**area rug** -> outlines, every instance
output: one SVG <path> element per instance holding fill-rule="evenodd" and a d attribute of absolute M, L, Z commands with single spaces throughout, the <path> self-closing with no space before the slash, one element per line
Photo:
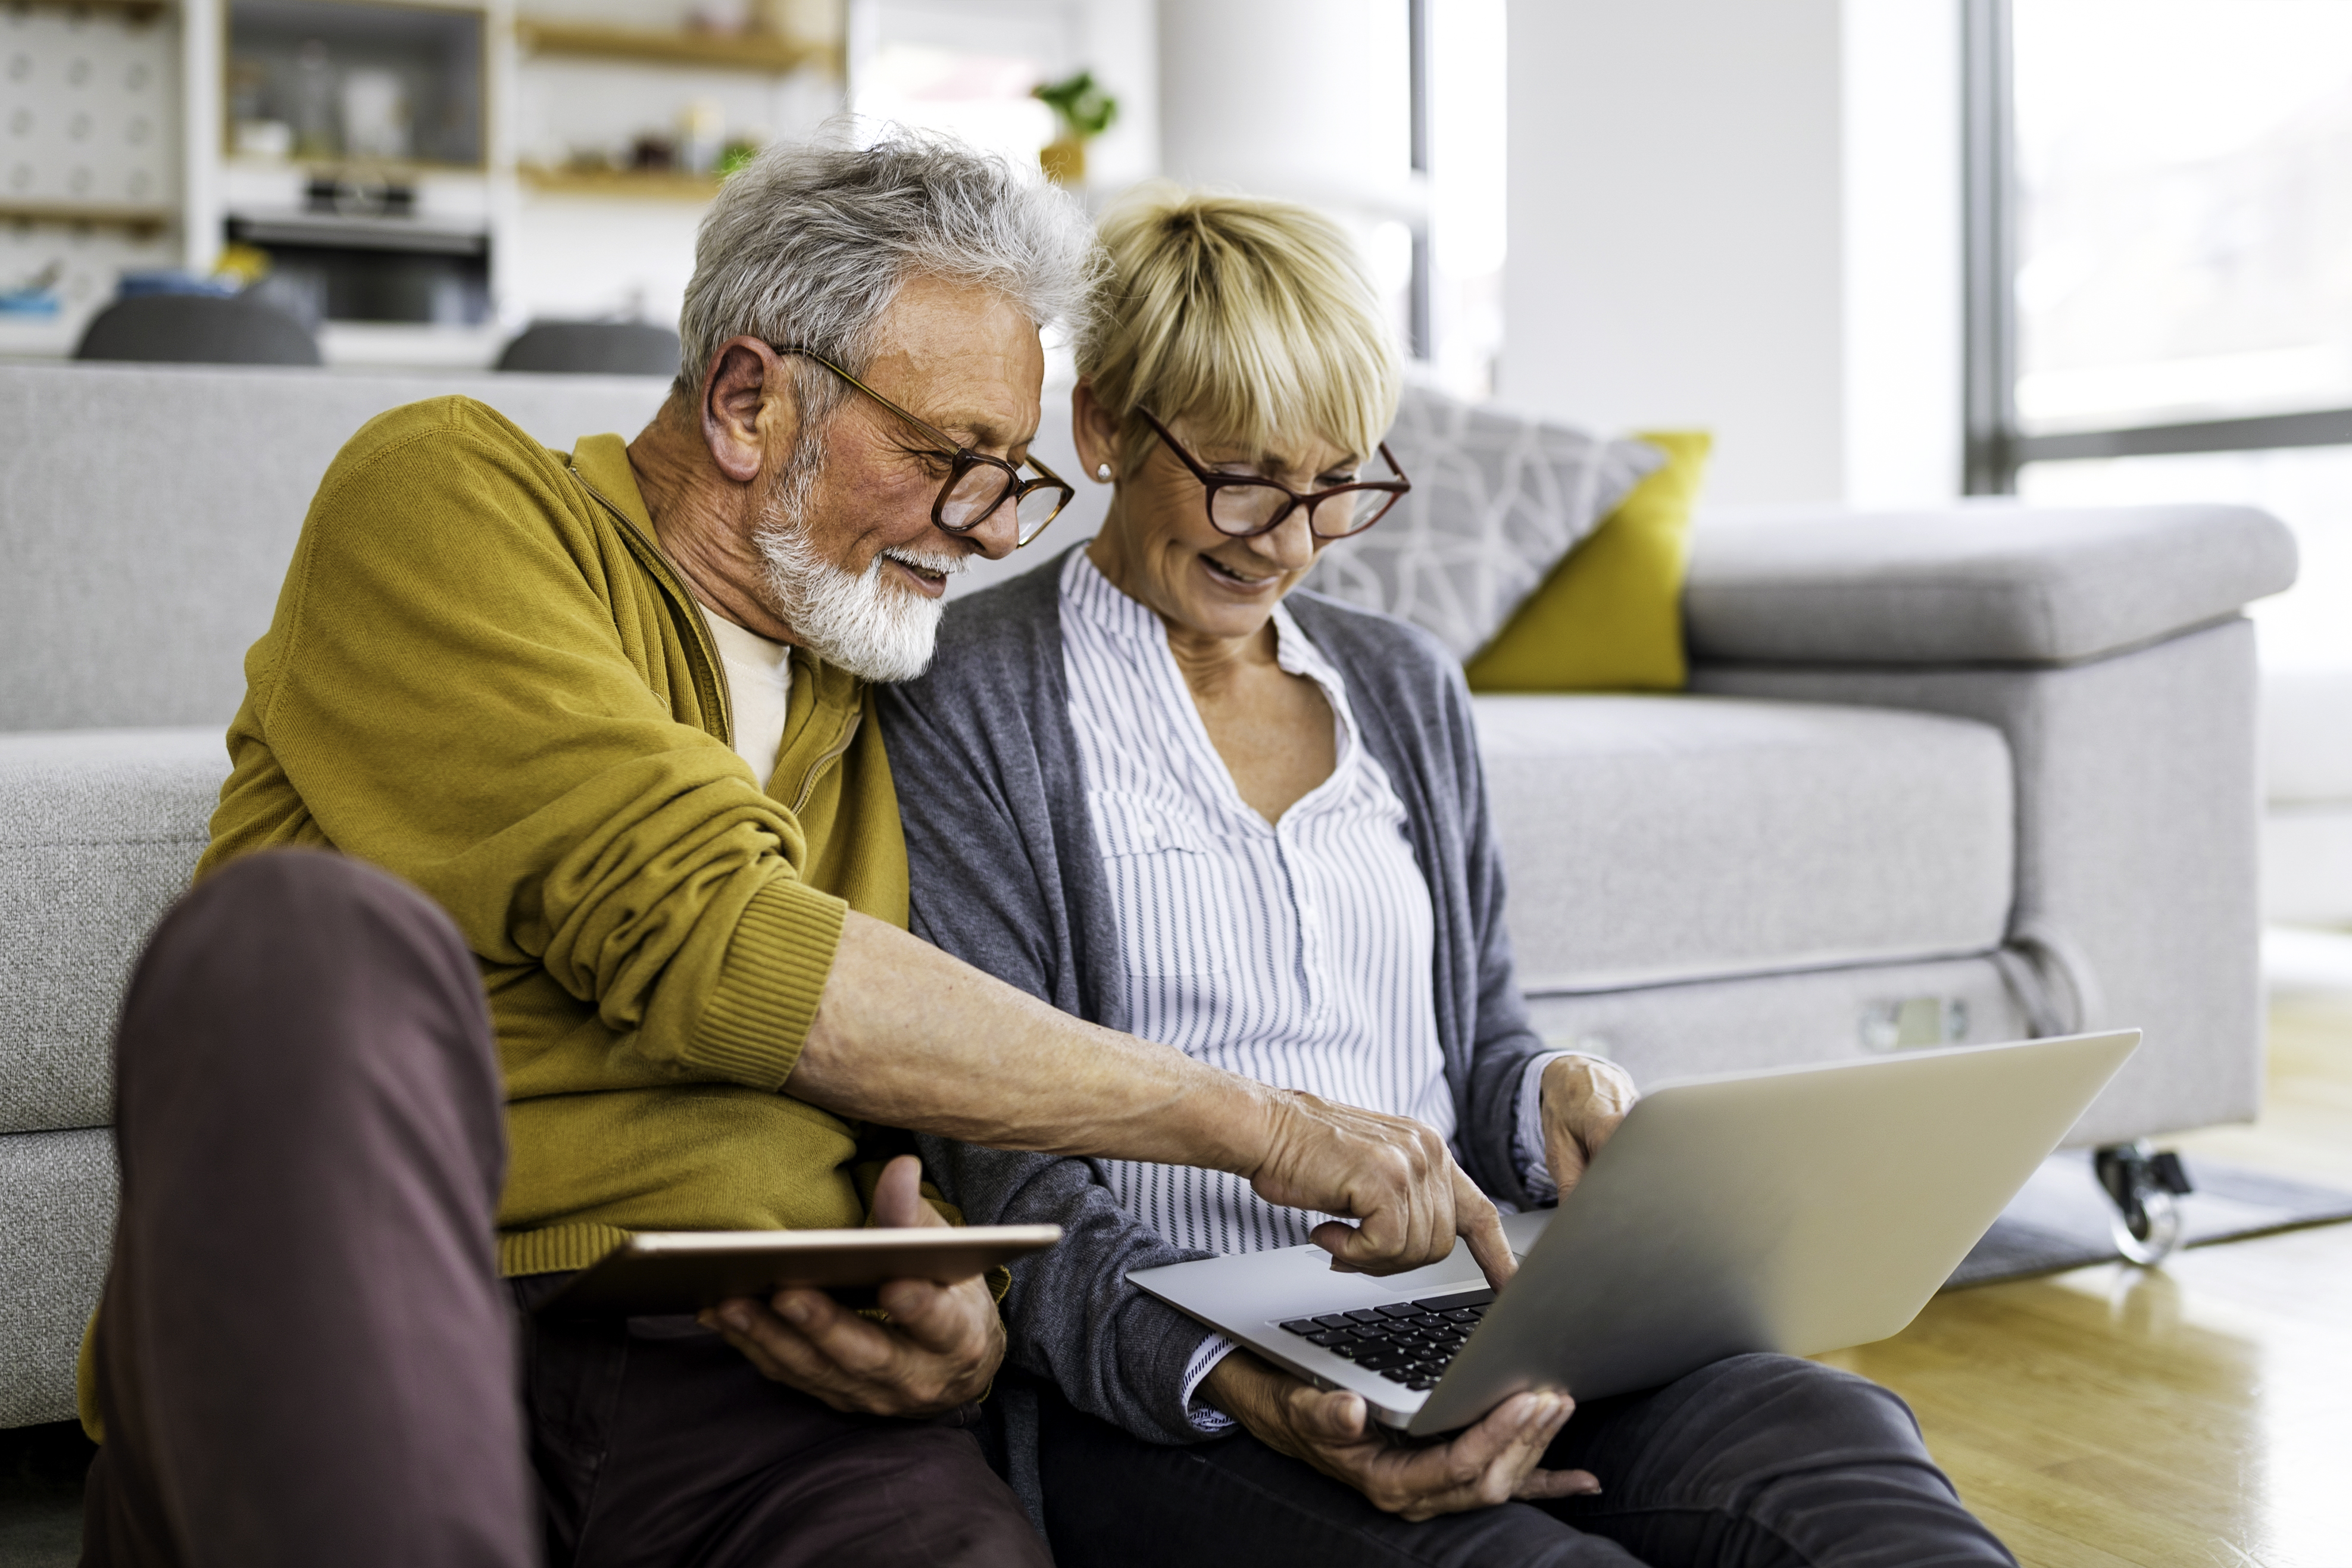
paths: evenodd
<path fill-rule="evenodd" d="M 2113 1208 L 2091 1173 L 2089 1152 L 2063 1152 L 2047 1160 L 1948 1280 L 1944 1289 L 1960 1289 L 2118 1259 L 2108 1222 Z M 2185 1246 L 2199 1246 L 2321 1223 L 2352 1220 L 2352 1193 L 2295 1182 L 2212 1161 L 2189 1161 L 2189 1173 L 2198 1190 L 2180 1200 Z"/>

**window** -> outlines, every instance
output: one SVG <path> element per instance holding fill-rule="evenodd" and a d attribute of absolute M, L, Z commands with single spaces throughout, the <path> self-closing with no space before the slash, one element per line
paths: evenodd
<path fill-rule="evenodd" d="M 1434 5 L 1416 4 L 1416 166 L 1426 175 L 1429 212 L 1416 256 L 1413 346 L 1435 385 L 1459 397 L 1481 401 L 1492 395 L 1496 363 L 1503 343 L 1502 286 L 1507 229 L 1507 10 L 1504 0 L 1452 0 Z"/>
<path fill-rule="evenodd" d="M 1969 489 L 2052 502 L 2230 500 L 2268 507 L 2294 527 L 2305 550 L 2304 579 L 2294 593 L 2261 606 L 2266 663 L 2352 665 L 2352 6 L 2338 0 L 1967 0 L 1969 231 Z"/>
<path fill-rule="evenodd" d="M 990 4 L 868 0 L 851 10 L 851 108 L 868 121 L 944 132 L 1027 166 L 1056 132 L 1052 110 L 1030 95 L 1032 88 L 1075 69 L 1084 48 L 1082 31 L 1069 6 L 1054 0 L 998 0 Z"/>

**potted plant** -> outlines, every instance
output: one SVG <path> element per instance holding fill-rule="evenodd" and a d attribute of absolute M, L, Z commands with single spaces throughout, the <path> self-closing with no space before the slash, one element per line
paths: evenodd
<path fill-rule="evenodd" d="M 1082 70 L 1062 81 L 1036 86 L 1031 94 L 1052 108 L 1061 128 L 1059 135 L 1039 152 L 1040 163 L 1050 179 L 1062 185 L 1076 188 L 1086 178 L 1086 142 L 1103 132 L 1116 120 L 1118 101 L 1097 86 L 1089 71 Z"/>

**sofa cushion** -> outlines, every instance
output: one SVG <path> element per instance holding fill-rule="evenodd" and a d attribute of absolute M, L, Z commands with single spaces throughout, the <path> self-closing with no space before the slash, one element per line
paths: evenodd
<path fill-rule="evenodd" d="M 2296 542 L 2278 520 L 2253 508 L 2202 504 L 2067 510 L 1985 502 L 1915 514 L 1831 513 L 1704 520 L 1695 533 L 1685 609 L 1692 655 L 1701 659 L 1872 664 L 2075 661 L 2118 651 L 2226 616 L 2252 600 L 2285 589 L 2296 574 Z"/>
<path fill-rule="evenodd" d="M 111 1121 L 108 1046 L 123 982 L 158 917 L 188 885 L 228 763 L 220 729 L 0 734 L 0 937 L 9 959 L 0 969 L 0 1132 L 97 1126 Z"/>
<path fill-rule="evenodd" d="M 1990 1043 L 2021 1038 L 2032 1028 L 1997 958 L 1970 957 L 1766 974 L 1698 984 L 1667 984 L 1603 992 L 1558 993 L 1529 998 L 1529 1023 L 1549 1045 L 1601 1054 L 1623 1066 L 1645 1089 L 1669 1079 L 1860 1058 L 1916 1045 Z M 1921 1039 L 1902 1040 L 1903 1025 L 1911 1019 L 1926 1026 Z"/>
<path fill-rule="evenodd" d="M 1475 691 L 1679 690 L 1688 680 L 1681 609 L 1690 521 L 1713 437 L 1706 432 L 1651 432 L 1641 439 L 1667 455 L 1667 464 L 1645 477 L 1613 511 L 1549 574 L 1489 645 L 1465 665 L 1465 679 Z"/>
<path fill-rule="evenodd" d="M 638 429 L 659 404 L 667 384 L 659 379 L 531 374 L 342 375 L 299 370 L 80 363 L 0 365 L 0 426 L 8 441 L 0 484 L 0 534 L 10 545 L 10 570 L 0 577 L 0 731 L 228 722 L 243 695 L 245 650 L 267 629 L 310 497 L 331 458 L 364 422 L 386 409 L 443 393 L 462 392 L 488 402 L 536 438 L 565 448 L 580 435 Z"/>
<path fill-rule="evenodd" d="M 1603 438 L 1535 416 L 1465 403 L 1425 387 L 1407 387 L 1386 441 L 1413 488 L 1372 531 L 1325 547 L 1307 585 L 1349 604 L 1397 615 L 1432 631 L 1457 658 L 1467 659 L 1490 640 L 1561 559 L 1590 535 L 1643 477 L 1664 465 L 1666 455 L 1641 440 Z M 1388 477 L 1377 460 L 1366 467 L 1367 477 Z"/>
<path fill-rule="evenodd" d="M 1967 720 L 1883 710 L 1701 697 L 1494 695 L 1475 698 L 1481 747 L 1508 881 L 1508 917 L 1522 987 L 1532 993 L 1584 991 L 1851 963 L 1877 963 L 1986 952 L 2001 942 L 2012 896 L 2013 791 L 2008 747 L 1999 730 Z"/>

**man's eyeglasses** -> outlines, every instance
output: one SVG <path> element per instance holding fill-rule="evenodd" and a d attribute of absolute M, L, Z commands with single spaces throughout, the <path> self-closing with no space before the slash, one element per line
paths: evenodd
<path fill-rule="evenodd" d="M 1010 499 L 1014 506 L 1017 548 L 1030 542 L 1074 499 L 1074 488 L 1033 456 L 1027 461 L 1043 478 L 1024 480 L 1013 463 L 959 445 L 952 437 L 872 389 L 846 371 L 806 347 L 771 343 L 776 353 L 809 358 L 940 445 L 922 454 L 947 462 L 950 469 L 930 510 L 933 525 L 952 534 L 967 534 L 981 526 Z"/>
<path fill-rule="evenodd" d="M 1362 532 L 1381 520 L 1412 487 L 1383 441 L 1377 451 L 1394 477 L 1391 479 L 1352 482 L 1309 492 L 1295 491 L 1273 479 L 1258 476 L 1219 473 L 1207 468 L 1174 438 L 1166 426 L 1146 408 L 1136 409 L 1166 446 L 1202 485 L 1209 520 L 1221 533 L 1244 539 L 1266 533 L 1281 525 L 1299 506 L 1307 507 L 1310 531 L 1317 539 L 1334 540 Z"/>

